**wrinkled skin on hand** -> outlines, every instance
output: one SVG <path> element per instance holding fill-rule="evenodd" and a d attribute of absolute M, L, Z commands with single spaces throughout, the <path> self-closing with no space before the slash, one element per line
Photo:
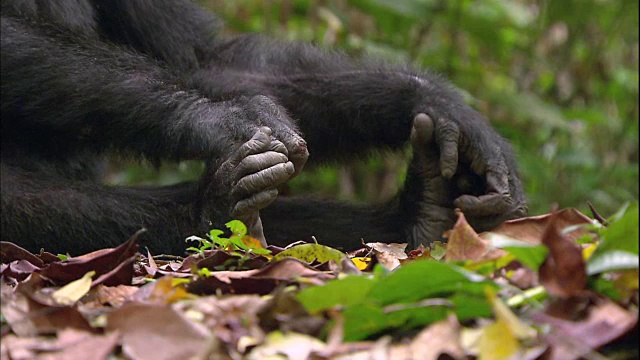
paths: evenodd
<path fill-rule="evenodd" d="M 285 148 L 284 153 L 294 165 L 294 174 L 290 177 L 292 178 L 300 174 L 306 163 L 309 155 L 306 142 L 300 134 L 293 122 L 287 115 L 286 110 L 268 97 L 263 95 L 256 95 L 249 99 L 247 109 L 250 112 L 247 117 L 258 119 L 257 121 L 262 124 L 262 128 L 268 128 L 273 139 L 278 140 Z"/>
<path fill-rule="evenodd" d="M 203 202 L 201 206 L 205 218 L 231 218 L 243 221 L 247 227 L 249 235 L 261 241 L 263 246 L 267 246 L 259 211 L 276 200 L 278 193 L 277 186 L 294 176 L 295 170 L 293 162 L 289 161 L 287 148 L 281 141 L 273 139 L 271 129 L 267 127 L 260 127 L 252 138 L 243 144 L 225 161 L 219 166 L 210 166 L 202 180 L 200 194 Z M 220 209 L 226 209 L 228 214 L 216 214 Z"/>
<path fill-rule="evenodd" d="M 408 199 L 409 194 L 418 194 L 421 198 L 411 211 L 416 215 L 416 222 L 407 230 L 410 241 L 409 248 L 439 240 L 445 231 L 451 229 L 455 221 L 454 209 L 459 208 L 476 231 L 490 230 L 506 220 L 524 216 L 527 210 L 525 199 L 519 179 L 514 171 L 515 163 L 512 151 L 507 143 L 497 136 L 493 144 L 475 144 L 483 148 L 488 148 L 487 152 L 479 153 L 463 152 L 471 148 L 467 145 L 461 146 L 471 140 L 462 138 L 456 124 L 442 119 L 434 121 L 428 114 L 420 113 L 414 119 L 411 134 L 411 142 L 413 149 L 413 157 L 409 166 L 404 192 L 401 198 L 401 208 L 415 199 Z"/>

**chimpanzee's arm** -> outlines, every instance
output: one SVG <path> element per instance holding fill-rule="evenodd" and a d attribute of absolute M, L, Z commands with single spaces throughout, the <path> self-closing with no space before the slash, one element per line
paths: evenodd
<path fill-rule="evenodd" d="M 71 182 L 50 169 L 45 162 L 35 171 L 26 171 L 21 168 L 2 164 L 2 238 L 14 242 L 33 252 L 37 252 L 42 248 L 48 251 L 78 255 L 101 248 L 117 246 L 141 228 L 145 228 L 149 231 L 139 239 L 141 244 L 150 248 L 154 254 L 165 253 L 182 254 L 187 245 L 181 240 L 188 236 L 201 233 L 207 229 L 207 225 L 194 209 L 193 204 L 197 201 L 198 183 L 188 183 L 160 188 L 111 187 L 89 182 Z"/>
<path fill-rule="evenodd" d="M 265 117 L 277 118 L 277 122 L 284 124 L 289 120 L 269 109 L 265 109 L 262 98 L 240 97 L 221 102 L 213 102 L 181 84 L 179 79 L 149 57 L 137 54 L 124 48 L 93 38 L 94 34 L 82 34 L 61 30 L 54 26 L 32 24 L 27 21 L 3 16 L 1 54 L 3 137 L 10 138 L 12 142 L 29 141 L 29 149 L 59 149 L 61 155 L 91 149 L 97 152 L 112 150 L 146 157 L 152 159 L 216 159 L 227 155 L 252 136 L 259 126 L 258 118 Z M 23 137 L 24 132 L 30 134 L 29 140 Z"/>
<path fill-rule="evenodd" d="M 524 197 L 518 177 L 515 157 L 508 143 L 497 134 L 480 114 L 468 106 L 449 84 L 436 76 L 403 68 L 366 63 L 356 64 L 345 56 L 320 50 L 307 44 L 284 44 L 257 36 L 245 36 L 228 42 L 216 48 L 216 57 L 207 69 L 196 72 L 192 86 L 201 89 L 212 98 L 246 94 L 265 94 L 272 97 L 286 108 L 299 125 L 308 143 L 312 159 L 323 161 L 365 152 L 378 148 L 396 148 L 408 142 L 413 120 L 418 114 L 428 114 L 434 121 L 436 163 L 445 179 L 451 179 L 457 172 L 469 170 L 483 179 L 486 191 L 479 196 L 463 195 L 454 201 L 468 215 L 481 216 L 503 214 L 518 210 L 518 214 L 525 214 Z"/>
<path fill-rule="evenodd" d="M 309 240 L 311 236 L 315 236 L 319 242 L 348 250 L 353 250 L 361 246 L 362 241 L 369 242 L 409 242 L 409 250 L 441 239 L 444 232 L 452 227 L 456 218 L 454 210 L 456 200 L 463 196 L 480 197 L 486 192 L 486 188 L 477 174 L 472 173 L 470 169 L 462 168 L 450 179 L 445 178 L 441 173 L 435 140 L 435 123 L 428 115 L 420 114 L 413 119 L 410 138 L 413 153 L 405 181 L 398 195 L 386 204 L 377 206 L 369 206 L 326 200 L 280 198 L 272 205 L 261 212 L 265 225 L 265 232 L 271 243 L 281 245 L 296 240 Z M 522 202 L 506 211 L 478 214 L 470 212 L 466 214 L 469 222 L 477 232 L 490 230 L 506 220 L 523 215 L 525 203 Z"/>
<path fill-rule="evenodd" d="M 278 197 L 276 187 L 290 177 L 294 170 L 286 155 L 286 149 L 282 143 L 271 138 L 271 130 L 261 127 L 251 139 L 242 144 L 220 165 L 209 170 L 200 182 L 192 182 L 163 187 L 131 187 L 107 186 L 88 180 L 71 181 L 67 172 L 54 162 L 26 157 L 4 157 L 0 170 L 2 186 L 1 213 L 2 236 L 36 253 L 41 247 L 50 251 L 69 252 L 75 255 L 105 247 L 115 247 L 142 227 L 149 230 L 139 242 L 156 252 L 182 254 L 185 246 L 181 240 L 190 235 L 200 235 L 213 228 L 223 228 L 223 224 L 233 218 L 245 221 L 251 235 L 264 241 L 263 229 L 257 212 L 272 202 Z"/>

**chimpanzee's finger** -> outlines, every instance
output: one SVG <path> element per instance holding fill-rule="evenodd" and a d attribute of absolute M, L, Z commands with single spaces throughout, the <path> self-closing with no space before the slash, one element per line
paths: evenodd
<path fill-rule="evenodd" d="M 430 116 L 424 113 L 420 113 L 414 117 L 410 138 L 413 148 L 424 148 L 433 141 L 434 136 L 434 132 L 435 126 L 433 121 Z"/>
<path fill-rule="evenodd" d="M 450 179 L 456 172 L 458 164 L 458 145 L 460 133 L 458 125 L 454 121 L 449 121 L 443 118 L 437 118 L 435 125 L 435 140 L 440 150 L 440 163 L 441 173 L 443 177 Z"/>
<path fill-rule="evenodd" d="M 291 178 L 295 177 L 301 172 L 305 165 L 309 156 L 309 154 L 306 141 L 300 137 L 296 136 L 291 144 L 287 148 L 289 151 L 289 159 L 294 165 L 295 171 Z"/>
<path fill-rule="evenodd" d="M 288 157 L 288 150 L 284 143 L 278 140 L 272 138 L 271 142 L 269 146 L 269 150 L 283 154 Z"/>
<path fill-rule="evenodd" d="M 266 207 L 276 200 L 278 193 L 278 189 L 269 189 L 255 194 L 250 197 L 237 202 L 233 208 L 230 215 L 234 218 L 242 218 L 247 216 L 254 212 Z"/>
<path fill-rule="evenodd" d="M 278 128 L 274 133 L 274 138 L 282 142 L 286 148 L 289 159 L 294 165 L 295 171 L 292 178 L 298 175 L 302 170 L 307 160 L 309 155 L 306 141 L 294 131 L 287 127 Z"/>
<path fill-rule="evenodd" d="M 255 173 L 242 177 L 233 187 L 231 194 L 233 198 L 239 199 L 264 190 L 278 186 L 288 180 L 294 172 L 294 165 L 290 161 L 285 163 L 280 163 Z"/>
<path fill-rule="evenodd" d="M 506 164 L 504 156 L 499 145 L 494 144 L 484 148 L 488 149 L 476 154 L 470 154 L 472 159 L 471 164 L 471 170 L 477 174 L 485 177 L 485 194 L 477 197 L 469 195 L 464 195 L 455 200 L 454 204 L 459 207 L 467 214 L 471 216 L 482 216 L 499 215 L 504 214 L 512 210 L 514 201 L 510 192 L 509 175 L 509 170 Z"/>
<path fill-rule="evenodd" d="M 484 147 L 477 145 L 481 150 L 474 153 L 465 154 L 465 158 L 471 161 L 471 170 L 478 175 L 485 176 L 486 180 L 487 193 L 496 193 L 508 197 L 510 196 L 509 169 L 506 164 L 505 158 L 499 144 L 492 144 Z"/>
<path fill-rule="evenodd" d="M 408 228 L 409 242 L 409 248 L 413 249 L 417 248 L 420 244 L 427 246 L 434 241 L 441 241 L 443 233 L 453 227 L 456 217 L 453 209 L 445 206 L 441 206 L 431 203 L 422 203 L 417 217 L 414 223 Z"/>
<path fill-rule="evenodd" d="M 430 179 L 441 175 L 438 164 L 439 160 L 434 141 L 435 124 L 430 116 L 421 112 L 414 118 L 410 138 L 413 151 L 412 159 L 409 166 L 408 172 L 422 179 Z"/>
<path fill-rule="evenodd" d="M 489 193 L 487 194 L 478 196 L 466 195 L 462 195 L 454 200 L 454 206 L 460 208 L 465 215 L 478 217 L 483 216 L 492 216 L 504 214 L 510 211 L 512 202 L 510 198 L 501 194 L 493 193 Z"/>
<path fill-rule="evenodd" d="M 268 127 L 260 127 L 254 134 L 251 139 L 241 145 L 238 149 L 232 156 L 231 161 L 236 164 L 241 162 L 243 159 L 252 154 L 256 154 L 261 153 L 269 149 L 269 147 L 272 141 L 271 138 L 272 130 Z"/>
<path fill-rule="evenodd" d="M 256 173 L 280 163 L 287 163 L 288 159 L 286 155 L 282 153 L 273 151 L 269 151 L 261 153 L 249 155 L 243 159 L 237 167 L 235 175 L 237 180 L 250 174 Z"/>
<path fill-rule="evenodd" d="M 521 203 L 517 206 L 513 206 L 510 211 L 499 214 L 491 214 L 484 216 L 472 216 L 466 213 L 469 224 L 479 233 L 485 231 L 489 231 L 495 228 L 504 222 L 508 220 L 520 218 L 526 215 L 526 205 L 523 203 Z"/>
<path fill-rule="evenodd" d="M 506 198 L 510 198 L 511 197 L 509 185 L 508 171 L 505 165 L 500 171 L 496 171 L 495 169 L 491 168 L 487 171 L 486 175 L 487 193 L 496 193 L 501 195 Z"/>

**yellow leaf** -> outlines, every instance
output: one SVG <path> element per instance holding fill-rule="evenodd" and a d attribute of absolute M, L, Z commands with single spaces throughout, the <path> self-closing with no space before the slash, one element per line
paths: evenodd
<path fill-rule="evenodd" d="M 639 285 L 639 274 L 638 269 L 632 269 L 630 270 L 620 271 L 615 279 L 613 283 L 615 289 L 619 291 L 621 296 L 628 298 L 633 296 L 634 292 L 637 293 Z"/>
<path fill-rule="evenodd" d="M 639 273 L 637 269 L 622 271 L 620 276 L 614 281 L 615 286 L 619 289 L 630 290 L 638 290 L 639 286 Z"/>
<path fill-rule="evenodd" d="M 149 297 L 150 301 L 157 301 L 165 303 L 170 304 L 175 302 L 186 298 L 190 298 L 191 296 L 185 289 L 185 288 L 181 285 L 185 283 L 181 281 L 177 281 L 171 276 L 165 276 L 157 280 L 151 293 Z"/>
<path fill-rule="evenodd" d="M 87 294 L 90 289 L 92 281 L 92 277 L 95 275 L 95 271 L 88 271 L 83 277 L 68 284 L 64 286 L 52 293 L 53 299 L 58 303 L 62 305 L 72 305 L 82 298 L 83 296 Z"/>
<path fill-rule="evenodd" d="M 536 330 L 522 322 L 494 293 L 489 296 L 493 309 L 495 315 L 498 320 L 504 322 L 514 336 L 519 339 L 530 339 L 536 337 Z"/>
<path fill-rule="evenodd" d="M 479 353 L 478 359 L 493 359 L 498 360 L 505 359 L 509 359 L 526 350 L 520 344 L 519 339 L 530 339 L 536 337 L 536 330 L 520 321 L 516 316 L 496 295 L 494 291 L 488 288 L 486 291 L 487 297 L 492 305 L 494 314 L 496 318 L 495 323 L 483 327 L 478 343 Z"/>
<path fill-rule="evenodd" d="M 593 243 L 591 244 L 582 250 L 583 259 L 585 260 L 585 261 L 589 259 L 597 247 L 598 245 L 598 243 Z"/>
<path fill-rule="evenodd" d="M 356 266 L 359 270 L 365 270 L 371 261 L 371 258 L 369 257 L 353 257 L 355 258 L 351 258 L 351 260 Z"/>
<path fill-rule="evenodd" d="M 503 320 L 498 319 L 495 323 L 483 327 L 479 342 L 479 353 L 478 360 L 496 360 L 509 359 L 521 349 L 517 339 L 511 331 L 507 323 Z"/>
<path fill-rule="evenodd" d="M 301 245 L 297 245 L 279 253 L 273 257 L 273 261 L 277 261 L 287 257 L 293 257 L 306 262 L 310 263 L 316 260 L 321 263 L 332 260 L 338 263 L 347 255 L 335 249 L 323 245 L 315 244 L 303 244 Z"/>
<path fill-rule="evenodd" d="M 248 248 L 259 249 L 264 249 L 261 242 L 257 239 L 248 235 L 246 235 L 241 238 L 242 243 L 248 247 Z"/>

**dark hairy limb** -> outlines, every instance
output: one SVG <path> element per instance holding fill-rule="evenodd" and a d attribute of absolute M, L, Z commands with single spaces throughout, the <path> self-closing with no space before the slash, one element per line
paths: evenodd
<path fill-rule="evenodd" d="M 348 251 L 361 248 L 363 243 L 373 242 L 400 243 L 407 241 L 403 230 L 410 219 L 400 217 L 397 198 L 386 204 L 374 206 L 327 199 L 306 196 L 302 197 L 280 197 L 273 204 L 261 211 L 261 217 L 264 224 L 264 231 L 269 243 L 274 245 L 285 246 L 295 241 L 301 241 L 313 242 L 312 236 L 321 244 Z"/>
<path fill-rule="evenodd" d="M 435 146 L 423 147 L 433 159 L 431 166 L 439 169 L 445 181 L 454 181 L 463 173 L 478 176 L 473 178 L 482 182 L 484 190 L 477 194 L 460 193 L 460 197 L 453 199 L 455 205 L 470 215 L 485 220 L 501 215 L 508 219 L 526 214 L 525 199 L 517 172 L 515 157 L 509 144 L 492 129 L 484 117 L 468 106 L 448 83 L 433 74 L 417 72 L 407 68 L 364 63 L 357 64 L 342 55 L 317 49 L 306 44 L 284 44 L 254 36 L 232 40 L 219 46 L 217 64 L 194 75 L 194 85 L 214 97 L 226 94 L 259 92 L 270 96 L 282 104 L 297 121 L 307 141 L 312 161 L 328 161 L 361 155 L 378 148 L 397 148 L 408 142 L 413 119 L 421 114 L 432 117 Z M 214 87 L 207 79 L 217 79 Z"/>
<path fill-rule="evenodd" d="M 30 169 L 17 165 L 2 164 L 1 172 L 2 190 L 2 239 L 17 239 L 22 246 L 36 252 L 41 248 L 50 249 L 53 244 L 69 244 L 65 251 L 75 255 L 106 247 L 114 247 L 140 228 L 149 230 L 141 237 L 141 242 L 155 252 L 183 253 L 185 246 L 183 239 L 190 235 L 204 233 L 212 228 L 222 228 L 230 218 L 236 218 L 246 222 L 250 234 L 264 242 L 264 236 L 258 212 L 277 198 L 277 187 L 294 173 L 293 164 L 286 158 L 286 150 L 281 142 L 271 139 L 271 131 L 267 128 L 260 128 L 252 138 L 242 145 L 212 173 L 213 180 L 206 176 L 198 183 L 192 182 L 163 187 L 135 187 L 105 186 L 88 180 L 70 181 L 66 172 L 48 162 L 42 162 Z"/>
<path fill-rule="evenodd" d="M 3 164 L 1 170 L 2 192 L 2 239 L 15 242 L 36 253 L 42 248 L 48 251 L 78 255 L 105 247 L 115 247 L 142 227 L 148 230 L 139 240 L 154 251 L 180 254 L 184 253 L 185 243 L 181 240 L 197 231 L 206 231 L 204 222 L 199 219 L 192 206 L 196 199 L 197 183 L 186 183 L 175 186 L 152 188 L 110 187 L 86 181 L 70 183 L 68 179 L 43 165 L 38 171 L 28 171 L 22 168 Z"/>
<path fill-rule="evenodd" d="M 438 146 L 435 133 L 436 123 L 427 114 L 419 114 L 413 120 L 410 138 L 413 154 L 403 187 L 398 195 L 386 204 L 375 206 L 370 206 L 320 199 L 307 198 L 297 199 L 280 199 L 262 212 L 266 236 L 272 244 L 285 245 L 294 240 L 310 240 L 312 235 L 321 243 L 348 250 L 352 250 L 361 247 L 363 242 L 409 242 L 408 248 L 412 249 L 421 244 L 427 245 L 436 240 L 442 241 L 444 232 L 452 228 L 456 219 L 455 210 L 458 199 L 465 196 L 469 197 L 486 196 L 487 186 L 483 179 L 466 167 L 460 167 L 451 178 L 444 177 L 440 168 L 440 158 L 437 154 Z M 503 221 L 520 216 L 524 206 L 522 202 L 519 208 L 514 208 L 511 213 L 498 210 L 494 212 L 489 209 L 479 215 L 472 212 L 467 212 L 467 219 L 477 232 L 493 229 Z"/>
<path fill-rule="evenodd" d="M 229 40 L 215 34 L 217 23 L 212 15 L 188 0 L 62 0 L 55 2 L 8 0 L 2 2 L 1 84 L 2 132 L 2 203 L 3 238 L 34 246 L 81 249 L 97 248 L 125 240 L 140 227 L 150 228 L 147 243 L 164 252 L 181 252 L 184 236 L 206 231 L 237 216 L 248 223 L 251 234 L 264 240 L 293 241 L 311 235 L 353 249 L 363 237 L 367 241 L 401 241 L 411 232 L 415 243 L 426 243 L 439 237 L 439 230 L 413 231 L 417 223 L 427 229 L 440 218 L 430 219 L 432 205 L 450 210 L 457 205 L 486 227 L 495 220 L 523 214 L 525 206 L 512 151 L 480 115 L 466 105 L 442 78 L 403 67 L 353 61 L 345 56 L 299 43 L 285 44 L 251 35 Z M 307 160 L 326 162 L 361 156 L 373 150 L 396 149 L 409 143 L 414 119 L 421 114 L 429 117 L 433 132 L 429 142 L 413 142 L 415 164 L 436 173 L 411 173 L 400 195 L 386 206 L 374 207 L 328 201 L 276 199 L 277 185 L 299 173 Z M 158 162 L 197 158 L 206 162 L 207 168 L 200 182 L 157 188 L 106 187 L 96 182 L 94 162 L 110 152 Z"/>
<path fill-rule="evenodd" d="M 89 149 L 96 152 L 113 151 L 154 159 L 209 159 L 227 155 L 236 147 L 251 137 L 260 124 L 260 119 L 272 118 L 282 128 L 287 128 L 286 114 L 266 110 L 263 97 L 238 97 L 227 101 L 215 102 L 182 85 L 179 79 L 154 61 L 115 45 L 81 38 L 60 31 L 54 27 L 25 25 L 22 21 L 2 17 L 2 109 L 4 117 L 3 138 L 11 138 L 11 142 L 29 141 L 22 145 L 32 151 L 42 147 L 44 153 L 53 147 L 66 154 Z M 26 139 L 20 139 L 19 133 L 29 131 L 34 135 Z M 45 135 L 40 129 L 49 130 Z"/>

